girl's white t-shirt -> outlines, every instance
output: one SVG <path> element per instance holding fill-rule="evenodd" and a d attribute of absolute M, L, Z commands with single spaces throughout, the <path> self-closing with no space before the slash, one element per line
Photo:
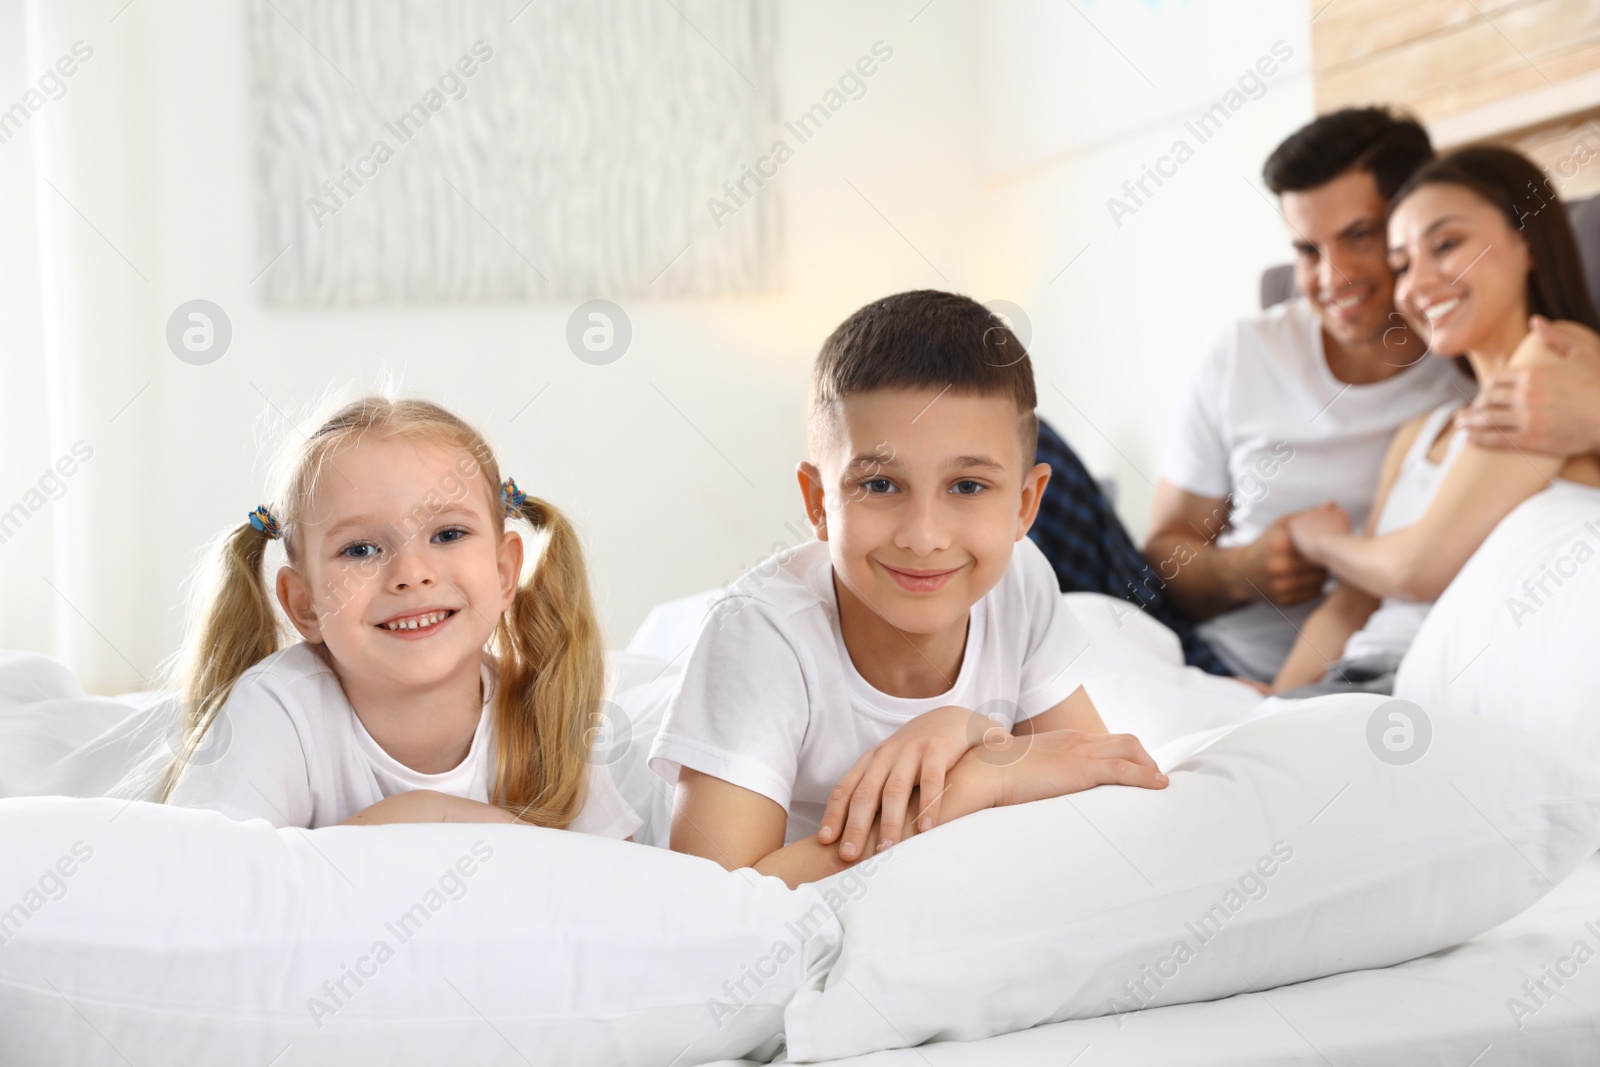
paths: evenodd
<path fill-rule="evenodd" d="M 482 677 L 485 704 L 467 755 L 454 769 L 432 774 L 419 772 L 395 760 L 370 735 L 348 700 L 334 671 L 310 645 L 302 641 L 253 665 L 235 685 L 197 759 L 190 764 L 172 798 L 174 804 L 215 810 L 239 820 L 262 818 L 277 827 L 317 828 L 337 824 L 388 796 L 423 788 L 487 803 L 494 762 L 494 734 L 490 695 L 494 681 L 493 661 L 485 654 Z M 619 839 L 632 835 L 643 822 L 621 797 L 605 767 L 592 763 L 586 802 L 569 829 Z"/>

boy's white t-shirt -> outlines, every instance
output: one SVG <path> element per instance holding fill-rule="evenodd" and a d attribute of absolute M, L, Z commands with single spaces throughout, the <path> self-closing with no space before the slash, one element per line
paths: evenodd
<path fill-rule="evenodd" d="M 739 579 L 708 613 L 649 755 L 649 766 L 672 784 L 683 766 L 768 796 L 787 811 L 786 844 L 816 833 L 831 790 L 862 754 L 918 715 L 952 703 L 991 716 L 1007 728 L 1057 706 L 1082 683 L 1074 668 L 1089 646 L 1088 638 L 1066 606 L 1051 566 L 1031 539 L 1021 539 L 999 583 L 970 610 L 966 647 L 957 676 L 947 692 L 927 699 L 886 696 L 860 676 L 842 640 L 828 544 L 816 540 L 775 555 Z"/>
<path fill-rule="evenodd" d="M 1254 542 L 1280 517 L 1334 500 L 1348 512 L 1356 530 L 1364 527 L 1375 495 L 1382 462 L 1393 436 L 1404 423 L 1447 402 L 1470 400 L 1476 388 L 1449 360 L 1432 355 L 1384 381 L 1356 386 L 1338 380 L 1327 365 L 1320 320 L 1303 296 L 1236 322 L 1221 335 L 1196 366 L 1185 389 L 1159 472 L 1170 482 L 1198 496 L 1230 499 L 1229 525 L 1214 542 L 1224 548 Z M 1201 631 L 1231 665 L 1257 677 L 1273 677 L 1315 602 L 1281 608 L 1258 600 L 1207 622 Z M 1171 572 L 1155 561 L 1158 576 Z"/>
<path fill-rule="evenodd" d="M 494 764 L 494 729 L 490 695 L 495 678 L 491 658 L 485 654 L 482 676 L 485 704 L 467 755 L 454 769 L 432 774 L 418 772 L 394 759 L 373 739 L 351 706 L 334 671 L 310 645 L 302 641 L 253 665 L 236 683 L 211 731 L 223 731 L 201 751 L 221 750 L 216 757 L 189 765 L 172 798 L 174 804 L 215 810 L 239 820 L 262 818 L 279 827 L 315 828 L 337 824 L 388 796 L 423 788 L 487 803 Z M 643 823 L 621 797 L 605 767 L 591 764 L 586 802 L 569 830 L 626 839 Z"/>

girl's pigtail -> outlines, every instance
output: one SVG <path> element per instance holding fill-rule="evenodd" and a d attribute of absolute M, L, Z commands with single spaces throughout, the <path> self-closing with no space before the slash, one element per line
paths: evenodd
<path fill-rule="evenodd" d="M 579 813 L 585 801 L 591 720 L 602 708 L 605 680 L 604 646 L 577 531 L 554 506 L 527 495 L 516 511 L 537 530 L 548 533 L 548 542 L 532 576 L 518 590 L 500 625 L 500 640 L 511 655 L 501 657 L 501 684 L 496 700 L 499 764 L 495 802 L 536 825 L 566 828 Z"/>
<path fill-rule="evenodd" d="M 283 637 L 263 575 L 263 562 L 268 542 L 275 534 L 247 521 L 229 533 L 223 541 L 219 568 L 191 634 L 176 681 L 182 701 L 183 723 L 177 752 L 160 783 L 155 800 L 162 803 L 169 800 L 191 758 L 215 720 L 237 680 L 253 665 L 279 650 Z"/>

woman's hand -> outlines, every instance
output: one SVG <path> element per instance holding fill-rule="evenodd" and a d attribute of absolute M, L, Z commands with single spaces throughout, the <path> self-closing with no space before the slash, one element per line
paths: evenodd
<path fill-rule="evenodd" d="M 920 715 L 862 755 L 831 792 L 817 837 L 823 845 L 839 840 L 839 857 L 853 861 L 864 854 L 868 833 L 880 811 L 878 850 L 904 838 L 907 809 L 913 789 L 918 788 L 926 806 L 918 815 L 919 826 L 924 830 L 938 824 L 938 814 L 945 787 L 945 777 L 969 748 L 983 740 L 986 730 L 1007 732 L 993 720 L 952 704 Z"/>
<path fill-rule="evenodd" d="M 1348 515 L 1339 504 L 1330 502 L 1320 507 L 1301 512 L 1289 517 L 1287 524 L 1290 536 L 1296 548 L 1304 557 L 1313 562 L 1326 565 L 1323 549 L 1332 538 L 1352 536 L 1352 525 Z"/>
<path fill-rule="evenodd" d="M 499 807 L 432 790 L 416 790 L 387 797 L 345 820 L 341 825 L 371 825 L 405 823 L 462 822 L 517 822 L 512 814 Z"/>
<path fill-rule="evenodd" d="M 1457 416 L 1457 426 L 1466 432 L 1470 443 L 1482 447 L 1571 456 L 1600 452 L 1600 335 L 1576 322 L 1552 322 L 1540 316 L 1531 317 L 1529 334 L 1507 367 L 1482 384 L 1477 399 Z"/>

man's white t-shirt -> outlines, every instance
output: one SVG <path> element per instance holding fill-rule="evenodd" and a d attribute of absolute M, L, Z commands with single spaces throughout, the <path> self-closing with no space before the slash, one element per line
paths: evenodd
<path fill-rule="evenodd" d="M 1089 647 L 1088 638 L 1064 603 L 1052 568 L 1035 544 L 1026 537 L 1016 543 L 1008 567 L 995 587 L 971 608 L 963 661 L 948 691 L 932 698 L 901 698 L 882 693 L 861 677 L 842 639 L 828 545 L 817 540 L 777 554 L 741 578 L 709 611 L 650 753 L 649 766 L 671 784 L 685 766 L 750 790 L 774 800 L 788 812 L 785 844 L 817 831 L 830 792 L 863 753 L 921 714 L 952 703 L 992 717 L 1008 729 L 1061 703 L 1082 683 L 1074 667 Z"/>
<path fill-rule="evenodd" d="M 485 654 L 482 675 L 485 704 L 467 755 L 454 769 L 432 774 L 419 772 L 395 760 L 372 738 L 348 700 L 332 667 L 306 642 L 300 642 L 253 665 L 236 683 L 211 730 L 223 732 L 202 751 L 220 750 L 219 757 L 188 767 L 171 801 L 178 805 L 215 810 L 239 820 L 262 818 L 279 827 L 315 828 L 337 824 L 386 797 L 422 788 L 487 803 L 494 764 L 494 733 L 491 695 L 495 677 L 491 658 Z M 606 767 L 591 764 L 586 802 L 569 829 L 621 839 L 632 835 L 643 822 L 619 794 Z"/>
<path fill-rule="evenodd" d="M 1228 527 L 1215 539 L 1219 548 L 1252 543 L 1281 516 L 1336 500 L 1350 515 L 1355 529 L 1365 526 L 1388 445 L 1402 424 L 1451 400 L 1471 400 L 1475 386 L 1448 359 L 1432 356 L 1381 382 L 1355 386 L 1335 379 L 1325 357 L 1320 321 L 1307 299 L 1297 298 L 1230 325 L 1206 353 L 1188 380 L 1161 467 L 1162 476 L 1179 488 L 1200 496 L 1229 499 Z M 1203 623 L 1200 631 L 1233 668 L 1264 681 L 1274 677 L 1315 601 L 1284 609 L 1258 600 Z M 1154 561 L 1158 575 L 1168 577 L 1181 562 L 1174 560 L 1166 568 Z"/>

